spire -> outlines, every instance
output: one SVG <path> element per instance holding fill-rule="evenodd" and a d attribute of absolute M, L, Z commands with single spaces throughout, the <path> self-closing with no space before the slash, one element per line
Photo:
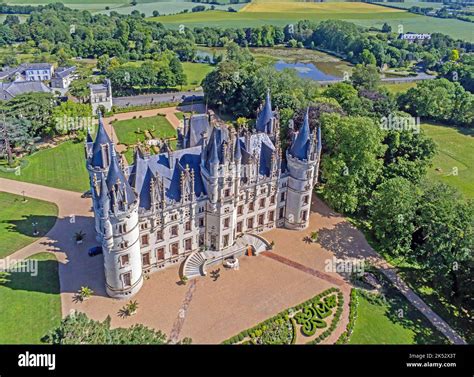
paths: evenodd
<path fill-rule="evenodd" d="M 92 148 L 92 157 L 91 164 L 97 167 L 106 168 L 110 159 L 111 155 L 112 143 L 104 127 L 102 119 L 100 112 L 98 112 L 98 128 L 97 135 Z"/>
<path fill-rule="evenodd" d="M 108 189 L 106 183 L 106 178 L 104 174 L 102 173 L 101 177 L 100 188 L 100 194 L 99 201 L 104 215 L 108 213 L 110 209 L 110 198 L 108 193 Z"/>
<path fill-rule="evenodd" d="M 209 159 L 210 163 L 219 163 L 218 152 L 216 137 L 216 132 L 214 129 L 211 136 L 212 136 L 212 138 L 211 145 L 209 153 Z"/>
<path fill-rule="evenodd" d="M 310 137 L 309 118 L 309 108 L 307 108 L 303 124 L 300 129 L 290 150 L 291 155 L 301 160 L 305 160 L 308 159 L 308 153 Z"/>
<path fill-rule="evenodd" d="M 256 124 L 256 128 L 258 132 L 263 132 L 267 133 L 269 131 L 268 124 L 271 120 L 273 116 L 272 106 L 271 101 L 270 92 L 268 88 L 266 98 L 264 106 L 262 110 L 260 111 L 258 115 Z"/>
<path fill-rule="evenodd" d="M 236 139 L 235 145 L 234 158 L 237 162 L 238 159 L 239 163 L 242 157 L 240 141 L 238 137 Z"/>

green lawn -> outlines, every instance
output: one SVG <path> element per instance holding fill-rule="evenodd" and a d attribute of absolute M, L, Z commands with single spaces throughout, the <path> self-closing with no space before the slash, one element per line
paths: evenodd
<path fill-rule="evenodd" d="M 145 139 L 145 130 L 149 130 L 155 139 L 162 138 L 175 138 L 177 135 L 176 131 L 170 123 L 166 119 L 164 115 L 158 115 L 153 117 L 141 118 L 118 121 L 113 124 L 117 136 L 120 144 L 124 144 L 127 146 L 127 150 L 123 154 L 128 162 L 129 163 L 133 163 L 133 146 L 139 142 L 144 143 Z M 174 150 L 176 147 L 176 142 L 175 140 L 171 142 L 171 146 Z"/>
<path fill-rule="evenodd" d="M 366 298 L 359 293 L 359 298 L 358 313 L 353 332 L 349 342 L 351 344 L 443 344 L 448 341 L 436 330 L 431 325 L 425 317 L 416 309 L 399 293 L 390 287 L 389 293 L 386 293 L 387 301 L 385 304 L 376 303 Z"/>
<path fill-rule="evenodd" d="M 201 83 L 207 74 L 213 70 L 213 67 L 208 64 L 202 63 L 182 62 L 184 72 L 187 77 L 187 85 L 182 90 L 190 90 L 195 88 L 201 85 Z"/>
<path fill-rule="evenodd" d="M 381 86 L 384 87 L 390 92 L 395 94 L 402 93 L 406 92 L 408 89 L 416 87 L 416 82 L 396 83 L 391 83 L 383 82 Z"/>
<path fill-rule="evenodd" d="M 3 192 L 0 192 L 0 258 L 3 258 L 17 250 L 33 242 L 47 233 L 55 223 L 58 212 L 57 206 L 52 203 L 31 198 L 26 198 L 28 202 L 24 202 L 22 196 Z M 37 223 L 36 229 L 40 232 L 35 237 L 32 222 Z"/>
<path fill-rule="evenodd" d="M 474 130 L 457 128 L 427 123 L 423 123 L 422 128 L 426 134 L 432 138 L 436 143 L 438 147 L 438 152 L 433 161 L 433 165 L 428 172 L 428 176 L 434 179 L 441 181 L 458 189 L 469 198 L 474 198 Z"/>
<path fill-rule="evenodd" d="M 120 143 L 127 145 L 135 145 L 139 141 L 144 142 L 145 138 L 144 130 L 150 130 L 155 138 L 165 138 L 176 137 L 176 131 L 163 115 L 157 115 L 157 116 L 133 119 L 118 121 L 113 124 L 116 133 Z"/>
<path fill-rule="evenodd" d="M 43 252 L 36 254 L 29 258 L 38 260 L 36 273 L 12 272 L 9 282 L 4 285 L 0 285 L 0 310 L 1 314 L 0 327 L 0 344 L 36 344 L 41 343 L 41 338 L 52 329 L 59 326 L 61 318 L 61 310 L 60 289 L 58 273 L 58 262 L 53 254 Z"/>
<path fill-rule="evenodd" d="M 73 191 L 82 192 L 89 189 L 89 180 L 87 170 L 85 166 L 84 147 L 84 143 L 75 143 L 71 140 L 60 144 L 56 147 L 37 152 L 26 158 L 28 165 L 20 170 L 19 176 L 14 173 L 0 171 L 0 177 L 17 180 Z"/>

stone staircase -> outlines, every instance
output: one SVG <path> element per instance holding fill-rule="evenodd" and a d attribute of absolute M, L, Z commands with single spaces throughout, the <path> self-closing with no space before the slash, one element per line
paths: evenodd
<path fill-rule="evenodd" d="M 187 259 L 185 260 L 183 268 L 183 275 L 190 279 L 200 276 L 206 276 L 205 265 L 207 260 L 203 252 L 196 251 L 189 255 Z"/>
<path fill-rule="evenodd" d="M 249 234 L 245 234 L 239 238 L 237 240 L 236 244 L 243 248 L 247 248 L 248 246 L 252 246 L 254 250 L 256 255 L 257 255 L 262 252 L 267 250 L 270 249 L 270 243 L 262 237 L 257 235 L 248 233 Z"/>
<path fill-rule="evenodd" d="M 262 237 L 254 234 L 245 234 L 238 238 L 233 246 L 223 251 L 214 251 L 210 250 L 204 251 L 196 251 L 190 254 L 183 264 L 183 275 L 190 279 L 206 275 L 206 266 L 211 266 L 221 262 L 228 257 L 236 256 L 244 254 L 249 246 L 252 246 L 256 256 L 257 255 L 262 252 L 271 248 L 270 243 Z"/>

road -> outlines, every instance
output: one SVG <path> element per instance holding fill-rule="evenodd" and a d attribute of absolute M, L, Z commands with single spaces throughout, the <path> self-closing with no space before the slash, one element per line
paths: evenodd
<path fill-rule="evenodd" d="M 202 101 L 204 97 L 204 91 L 182 91 L 178 92 L 155 94 L 146 94 L 133 96 L 123 97 L 113 97 L 113 105 L 120 107 L 148 105 L 159 103 L 168 102 L 173 102 L 190 103 L 194 101 Z"/>

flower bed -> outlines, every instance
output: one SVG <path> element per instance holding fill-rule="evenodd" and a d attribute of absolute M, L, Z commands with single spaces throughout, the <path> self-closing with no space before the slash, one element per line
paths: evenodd
<path fill-rule="evenodd" d="M 343 294 L 339 289 L 333 287 L 294 307 L 289 308 L 273 317 L 262 322 L 250 329 L 245 330 L 233 337 L 223 342 L 223 344 L 295 344 L 299 335 L 305 337 L 313 337 L 321 329 L 325 329 L 311 343 L 318 343 L 329 336 L 334 330 L 339 322 L 342 313 L 343 301 Z"/>
<path fill-rule="evenodd" d="M 350 296 L 349 313 L 349 321 L 347 325 L 346 330 L 344 331 L 336 342 L 336 344 L 347 344 L 352 334 L 357 316 L 358 298 L 358 291 L 352 287 Z"/>

